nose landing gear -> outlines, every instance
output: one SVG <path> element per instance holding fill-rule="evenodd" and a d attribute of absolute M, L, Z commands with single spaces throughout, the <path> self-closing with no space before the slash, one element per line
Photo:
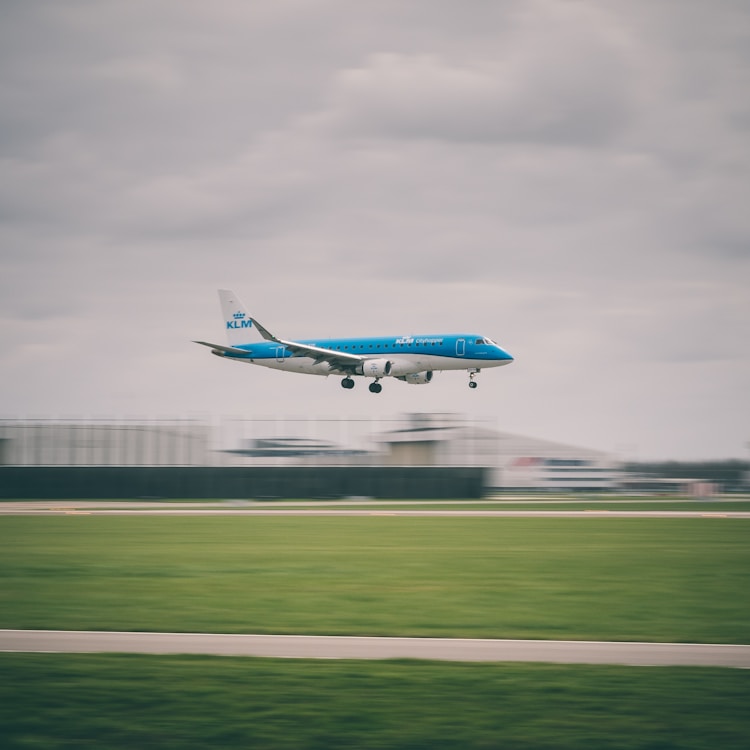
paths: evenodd
<path fill-rule="evenodd" d="M 474 379 L 476 375 L 480 370 L 476 368 L 468 369 L 469 375 L 469 388 L 473 389 L 477 388 L 478 384 Z"/>

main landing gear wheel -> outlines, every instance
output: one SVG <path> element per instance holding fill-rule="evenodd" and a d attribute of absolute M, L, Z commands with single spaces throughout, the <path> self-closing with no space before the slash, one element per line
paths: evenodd
<path fill-rule="evenodd" d="M 382 390 L 382 386 L 379 382 L 374 382 L 369 385 L 369 388 L 370 392 L 375 393 L 380 393 Z"/>
<path fill-rule="evenodd" d="M 348 377 L 345 377 L 341 382 L 342 387 L 346 389 L 350 389 L 354 388 L 355 382 L 352 378 Z"/>

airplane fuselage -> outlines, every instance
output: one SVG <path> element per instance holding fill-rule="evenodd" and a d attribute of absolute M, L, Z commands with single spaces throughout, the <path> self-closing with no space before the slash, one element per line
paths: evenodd
<path fill-rule="evenodd" d="M 290 340 L 277 337 L 249 314 L 232 290 L 218 290 L 229 346 L 203 341 L 197 343 L 211 348 L 213 354 L 231 360 L 285 371 L 325 376 L 335 374 L 343 376 L 341 384 L 346 390 L 354 387 L 354 375 L 373 379 L 369 386 L 371 392 L 378 393 L 383 389 L 379 382 L 382 378 L 391 377 L 413 384 L 431 383 L 434 371 L 467 370 L 469 374 L 469 387 L 476 388 L 475 376 L 481 369 L 513 363 L 513 357 L 492 340 L 480 334 L 466 333 Z"/>
<path fill-rule="evenodd" d="M 481 369 L 509 364 L 513 359 L 507 352 L 486 337 L 476 334 L 453 334 L 449 335 L 421 335 L 301 340 L 297 343 L 329 351 L 360 355 L 369 361 L 383 359 L 391 363 L 391 374 L 396 377 L 410 375 L 427 371 Z M 247 354 L 217 353 L 230 359 L 281 370 L 308 374 L 329 375 L 336 371 L 326 362 L 317 362 L 311 357 L 295 355 L 284 346 L 275 342 L 264 341 L 251 344 L 237 345 L 236 349 L 244 350 Z"/>

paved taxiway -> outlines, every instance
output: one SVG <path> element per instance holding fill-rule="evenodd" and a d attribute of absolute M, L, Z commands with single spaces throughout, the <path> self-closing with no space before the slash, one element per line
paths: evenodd
<path fill-rule="evenodd" d="M 166 633 L 78 631 L 0 630 L 0 652 L 79 653 L 199 654 L 203 655 L 322 659 L 394 659 L 399 658 L 472 662 L 538 662 L 572 664 L 602 664 L 640 666 L 708 666 L 738 668 L 750 668 L 750 645 L 563 641 L 374 637 Z"/>

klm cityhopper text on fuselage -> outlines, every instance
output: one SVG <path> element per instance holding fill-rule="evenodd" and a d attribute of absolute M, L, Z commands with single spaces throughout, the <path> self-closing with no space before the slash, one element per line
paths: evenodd
<path fill-rule="evenodd" d="M 292 341 L 276 337 L 247 313 L 245 308 L 234 293 L 228 290 L 220 290 L 219 295 L 229 346 L 200 341 L 195 342 L 210 347 L 213 354 L 236 361 L 287 371 L 326 376 L 333 374 L 344 376 L 341 383 L 346 390 L 354 387 L 354 376 L 372 378 L 369 390 L 376 393 L 382 390 L 380 379 L 390 377 L 412 384 L 431 383 L 434 371 L 465 370 L 469 373 L 469 387 L 476 388 L 475 376 L 482 369 L 510 364 L 514 358 L 491 339 L 481 334 L 465 333 L 322 339 Z"/>

